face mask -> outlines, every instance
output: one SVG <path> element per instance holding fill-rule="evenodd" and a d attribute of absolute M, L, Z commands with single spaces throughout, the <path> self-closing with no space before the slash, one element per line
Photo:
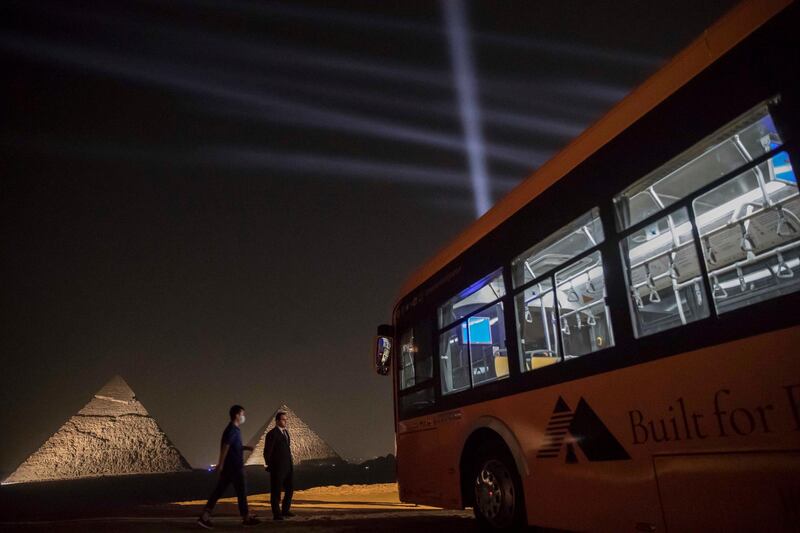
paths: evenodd
<path fill-rule="evenodd" d="M 245 415 L 243 413 L 240 417 L 240 424 L 244 424 L 246 419 Z"/>

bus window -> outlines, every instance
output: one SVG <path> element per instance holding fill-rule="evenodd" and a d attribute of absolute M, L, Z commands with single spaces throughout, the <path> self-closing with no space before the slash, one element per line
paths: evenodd
<path fill-rule="evenodd" d="M 461 324 L 461 331 L 462 339 L 466 338 L 469 348 L 473 386 L 508 376 L 508 367 L 503 306 L 501 301 L 494 305 L 480 312 Z"/>
<path fill-rule="evenodd" d="M 715 307 L 719 314 L 797 290 L 800 286 L 800 199 L 795 173 L 786 152 L 779 152 L 762 163 L 725 182 L 694 200 L 692 206 L 702 245 Z M 765 149 L 777 146 L 772 136 L 765 136 L 762 140 Z"/>
<path fill-rule="evenodd" d="M 692 225 L 686 208 L 681 208 L 633 233 L 622 241 L 622 254 L 627 264 L 626 272 L 635 333 L 637 338 L 682 325 L 709 316 L 709 308 L 707 303 L 692 231 Z"/>
<path fill-rule="evenodd" d="M 771 148 L 761 141 L 765 138 L 771 139 L 775 148 L 782 143 L 765 103 L 733 121 L 680 155 L 639 180 L 614 198 L 618 228 L 623 231 L 652 216 L 708 184 L 768 152 Z"/>
<path fill-rule="evenodd" d="M 459 324 L 440 335 L 440 364 L 441 388 L 443 395 L 467 389 L 471 386 L 469 356 L 469 345 L 461 331 L 461 325 Z"/>
<path fill-rule="evenodd" d="M 514 288 L 520 287 L 546 274 L 582 252 L 595 246 L 603 241 L 604 237 L 599 215 L 599 209 L 594 209 L 575 220 L 516 258 L 512 261 L 513 281 Z"/>
<path fill-rule="evenodd" d="M 516 258 L 512 263 L 515 288 L 521 285 L 522 289 L 515 297 L 521 371 L 528 371 L 613 346 L 613 335 L 607 310 L 602 256 L 598 250 L 576 261 L 575 257 L 599 245 L 604 239 L 598 208 L 594 208 Z M 555 273 L 556 268 L 571 261 L 568 265 Z M 559 350 L 559 337 L 563 349 Z"/>
<path fill-rule="evenodd" d="M 555 278 L 559 320 L 564 356 L 566 360 L 613 346 L 613 336 L 606 301 L 604 275 L 601 252 L 597 251 L 557 272 Z"/>
<path fill-rule="evenodd" d="M 399 407 L 401 416 L 406 417 L 411 415 L 415 412 L 430 406 L 434 405 L 435 401 L 433 386 L 430 386 L 399 397 Z"/>
<path fill-rule="evenodd" d="M 439 307 L 439 328 L 442 328 L 464 317 L 473 311 L 504 296 L 505 288 L 502 272 L 498 270 L 468 287 Z"/>
<path fill-rule="evenodd" d="M 439 307 L 439 326 L 449 328 L 439 334 L 441 389 L 444 395 L 504 377 L 509 375 L 503 307 L 503 303 L 498 300 L 505 295 L 505 285 L 502 271 L 498 270 L 475 283 Z"/>
<path fill-rule="evenodd" d="M 414 386 L 415 382 L 415 378 L 414 359 L 417 351 L 417 347 L 415 341 L 413 328 L 408 330 L 402 335 L 400 343 L 400 389 L 402 390 Z"/>
<path fill-rule="evenodd" d="M 528 371 L 554 363 L 558 361 L 558 335 L 556 331 L 556 314 L 554 296 L 550 279 L 546 278 L 517 294 L 515 301 L 517 321 L 519 336 L 519 349 L 522 371 Z"/>
<path fill-rule="evenodd" d="M 431 350 L 426 348 L 424 341 L 421 347 L 418 338 L 424 339 L 429 338 L 430 332 L 424 322 L 413 327 L 406 330 L 400 338 L 400 358 L 399 387 L 401 391 L 412 387 L 432 378 L 432 363 Z"/>

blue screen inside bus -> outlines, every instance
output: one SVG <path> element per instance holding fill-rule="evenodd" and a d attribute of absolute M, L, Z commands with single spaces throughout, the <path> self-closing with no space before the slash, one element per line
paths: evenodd
<path fill-rule="evenodd" d="M 467 323 L 462 323 L 462 338 L 464 343 L 477 344 L 492 344 L 491 326 L 489 317 L 476 317 L 468 318 L 469 328 L 469 335 L 467 335 Z"/>
<path fill-rule="evenodd" d="M 797 184 L 797 179 L 790 162 L 788 154 L 785 152 L 781 152 L 771 158 L 772 166 L 774 174 L 774 179 L 790 184 Z"/>

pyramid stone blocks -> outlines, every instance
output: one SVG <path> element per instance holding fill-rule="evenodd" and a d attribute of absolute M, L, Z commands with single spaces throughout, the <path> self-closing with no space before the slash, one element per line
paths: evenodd
<path fill-rule="evenodd" d="M 288 430 L 290 437 L 290 445 L 294 464 L 330 462 L 334 463 L 343 461 L 338 453 L 312 430 L 307 424 L 290 409 L 286 405 L 282 405 L 256 434 L 248 444 L 255 449 L 246 461 L 246 465 L 264 465 L 263 454 L 266 434 L 275 426 L 275 415 L 279 412 L 286 412 L 288 417 Z"/>
<path fill-rule="evenodd" d="M 120 376 L 115 376 L 95 394 L 88 404 L 72 417 L 35 452 L 18 467 L 3 483 L 14 483 L 131 474 L 164 473 L 190 470 L 190 466 L 139 401 L 127 383 Z"/>

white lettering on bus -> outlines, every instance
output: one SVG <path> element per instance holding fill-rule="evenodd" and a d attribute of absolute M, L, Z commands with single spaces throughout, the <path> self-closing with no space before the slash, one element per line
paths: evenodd
<path fill-rule="evenodd" d="M 783 387 L 786 391 L 790 405 L 795 424 L 795 431 L 800 431 L 800 384 Z"/>
<path fill-rule="evenodd" d="M 732 390 L 724 388 L 716 391 L 710 404 L 711 417 L 703 409 L 689 410 L 683 397 L 679 397 L 673 404 L 667 406 L 668 415 L 660 417 L 648 417 L 640 408 L 628 411 L 632 440 L 632 444 L 659 443 L 684 440 L 703 439 L 710 437 L 748 436 L 756 433 L 767 434 L 773 432 L 776 407 L 772 404 L 749 406 L 739 406 L 731 403 Z M 795 431 L 800 431 L 800 384 L 783 387 L 786 392 Z"/>

